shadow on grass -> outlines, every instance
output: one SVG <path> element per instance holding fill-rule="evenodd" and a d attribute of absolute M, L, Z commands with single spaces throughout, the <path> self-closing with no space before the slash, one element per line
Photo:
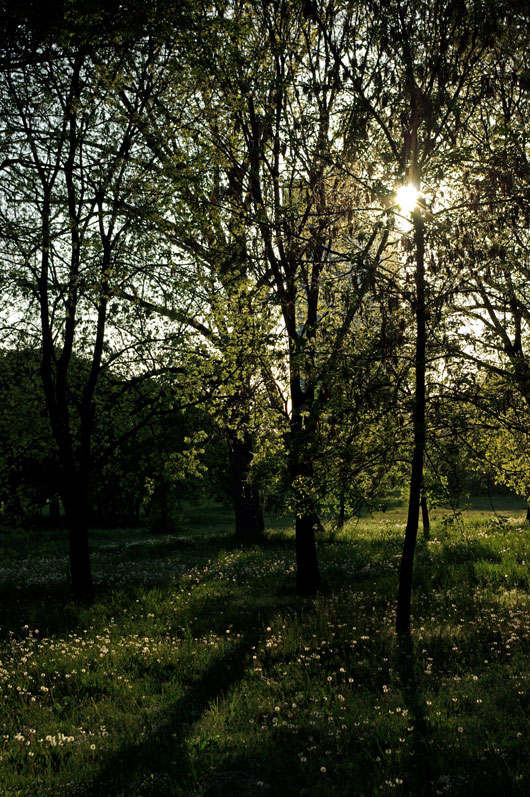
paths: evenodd
<path fill-rule="evenodd" d="M 73 633 L 86 627 L 87 617 L 92 609 L 104 608 L 109 617 L 151 588 L 178 589 L 183 578 L 195 568 L 202 570 L 208 562 L 228 553 L 244 550 L 248 552 L 249 559 L 259 559 L 259 551 L 285 550 L 286 540 L 266 537 L 261 546 L 246 549 L 230 534 L 217 534 L 207 537 L 191 534 L 157 536 L 136 528 L 127 536 L 127 530 L 119 529 L 111 532 L 97 530 L 91 534 L 91 555 L 93 575 L 96 583 L 96 597 L 92 607 L 74 602 L 71 597 L 68 580 L 67 539 L 62 531 L 40 533 L 37 539 L 32 533 L 18 535 L 13 556 L 4 559 L 6 568 L 0 588 L 0 640 L 7 638 L 10 631 L 18 635 L 22 626 L 27 625 L 46 636 Z M 50 576 L 47 584 L 45 567 Z"/>
<path fill-rule="evenodd" d="M 133 599 L 153 587 L 177 589 L 183 577 L 194 568 L 202 569 L 208 563 L 228 553 L 243 553 L 247 574 L 255 568 L 256 578 L 244 577 L 254 582 L 252 586 L 284 595 L 294 592 L 294 575 L 288 567 L 294 559 L 293 541 L 281 527 L 265 536 L 261 544 L 245 548 L 230 535 L 216 535 L 205 538 L 193 535 L 176 535 L 156 537 L 137 531 L 125 542 L 122 530 L 116 531 L 114 537 L 102 534 L 103 544 L 98 544 L 98 535 L 94 535 L 93 564 L 98 581 L 96 605 L 109 603 L 109 616 Z M 45 587 L 39 584 L 16 583 L 17 559 L 12 559 L 13 574 L 11 583 L 5 581 L 0 590 L 0 602 L 3 606 L 0 622 L 0 639 L 7 637 L 10 630 L 18 634 L 25 623 L 46 635 L 75 632 L 86 625 L 88 608 L 74 604 L 69 598 L 66 577 Z M 324 595 L 342 588 L 353 588 L 376 583 L 385 591 L 395 588 L 401 541 L 397 535 L 383 540 L 356 538 L 352 535 L 351 539 L 319 540 Z M 480 561 L 499 563 L 502 556 L 485 542 L 463 540 L 459 543 L 434 548 L 419 540 L 415 568 L 415 589 L 424 590 L 457 580 L 476 583 L 473 565 Z M 57 534 L 51 534 L 49 555 L 58 557 Z M 241 565 L 237 561 L 224 567 L 232 571 L 236 581 L 241 574 Z M 267 572 L 266 559 L 273 551 L 278 553 L 276 565 Z M 201 581 L 205 583 L 219 577 L 213 569 L 210 574 L 201 573 Z M 27 561 L 38 571 L 41 561 L 38 556 Z M 60 568 L 65 562 L 59 556 Z M 289 563 L 284 555 L 289 551 Z"/>
<path fill-rule="evenodd" d="M 438 555 L 439 563 L 442 565 L 462 564 L 471 562 L 484 561 L 495 563 L 499 563 L 503 560 L 501 554 L 490 546 L 484 543 L 476 541 L 462 541 L 461 543 L 448 547 L 444 547 Z"/>
<path fill-rule="evenodd" d="M 418 664 L 416 660 L 413 641 L 409 632 L 398 635 L 397 642 L 397 667 L 404 700 L 414 727 L 413 734 L 412 750 L 414 754 L 409 770 L 409 782 L 405 782 L 404 788 L 408 793 L 417 795 L 424 794 L 430 794 L 432 790 L 430 785 L 433 779 L 430 744 L 432 735 L 427 714 L 427 706 L 421 690 L 421 682 L 418 676 Z"/>
<path fill-rule="evenodd" d="M 298 608 L 302 605 L 286 587 L 294 581 L 294 574 L 282 569 L 286 550 L 293 551 L 292 540 L 282 531 L 265 538 L 263 545 L 245 549 L 229 536 L 153 538 L 139 533 L 134 536 L 135 544 L 121 550 L 107 534 L 99 537 L 107 542 L 95 549 L 110 572 L 121 562 L 135 564 L 145 560 L 148 574 L 164 562 L 181 576 L 196 567 L 200 570 L 200 589 L 175 617 L 175 623 L 188 625 L 191 637 L 214 632 L 222 635 L 230 622 L 233 636 L 242 635 L 206 664 L 181 679 L 183 695 L 172 699 L 165 710 L 145 719 L 145 735 L 136 742 L 122 741 L 120 749 L 100 762 L 100 774 L 85 787 L 85 795 L 192 794 L 201 790 L 194 768 L 194 748 L 190 736 L 194 723 L 244 679 L 252 663 L 252 650 L 263 641 L 265 628 L 280 607 Z M 386 600 L 394 601 L 401 541 L 397 533 L 383 540 L 353 537 L 329 543 L 322 539 L 320 554 L 328 593 L 337 592 L 344 586 L 362 594 L 367 585 Z M 265 740 L 254 758 L 242 747 L 234 753 L 220 751 L 210 759 L 222 762 L 223 769 L 245 769 L 249 774 L 275 785 L 278 794 L 373 794 L 358 790 L 359 783 L 344 783 L 337 779 L 328 793 L 324 782 L 319 791 L 312 790 L 292 753 L 292 748 L 279 737 Z M 421 668 L 410 637 L 400 640 L 396 655 L 398 673 L 405 701 L 414 729 L 412 738 L 413 758 L 406 786 L 408 793 L 427 794 L 438 773 L 430 755 L 433 738 L 421 689 Z M 455 540 L 448 545 L 434 546 L 418 541 L 415 593 L 429 595 L 434 578 L 448 590 L 456 584 L 464 590 L 473 576 L 473 564 L 479 561 L 500 562 L 500 555 L 484 541 Z M 9 626 L 18 632 L 30 613 L 32 626 L 51 634 L 65 634 L 86 625 L 87 610 L 65 602 L 60 587 L 48 590 L 45 601 L 40 590 L 30 586 L 17 592 L 17 604 L 9 607 Z M 135 580 L 136 569 L 124 570 L 130 581 L 125 585 L 104 587 L 95 608 L 98 621 L 103 621 L 151 587 L 179 589 L 179 577 L 161 579 L 154 571 L 151 580 Z M 214 567 L 204 570 L 217 556 L 242 551 L 246 554 L 221 567 L 229 576 L 211 589 L 209 583 L 220 577 Z M 161 687 L 173 678 L 172 664 L 152 665 L 153 680 Z M 376 768 L 372 758 L 359 753 L 359 778 L 375 779 Z M 338 665 L 351 656 L 349 638 L 335 644 Z M 375 673 L 363 676 L 363 682 L 376 693 L 382 677 Z M 202 772 L 207 772 L 208 748 L 196 748 Z M 451 661 L 444 646 L 436 659 Z M 354 758 L 353 740 L 343 756 Z M 143 783 L 144 773 L 153 773 L 153 779 Z M 203 744 L 216 746 L 215 739 L 208 738 Z M 270 552 L 281 554 L 272 562 Z M 370 604 L 375 612 L 375 599 L 370 598 Z M 447 638 L 445 647 L 454 644 Z M 252 581 L 252 572 L 260 572 Z"/>
<path fill-rule="evenodd" d="M 210 664 L 185 686 L 186 694 L 167 707 L 147 736 L 137 743 L 122 746 L 115 755 L 103 762 L 99 775 L 90 783 L 84 786 L 81 793 L 87 797 L 101 797 L 118 794 L 131 794 L 161 795 L 202 793 L 206 789 L 207 793 L 217 794 L 216 789 L 208 789 L 208 782 L 197 782 L 187 740 L 192 727 L 209 708 L 224 697 L 230 689 L 241 681 L 251 667 L 254 648 L 265 638 L 265 629 L 273 614 L 271 608 L 256 607 L 251 611 L 242 611 L 233 628 L 234 635 L 248 628 L 253 629 Z M 249 774 L 257 779 L 263 776 L 258 762 L 254 762 L 253 770 Z M 249 792 L 238 790 L 237 786 L 230 793 L 235 795 Z M 277 794 L 276 790 L 268 790 L 268 794 Z M 203 610 L 208 613 L 208 605 Z"/>

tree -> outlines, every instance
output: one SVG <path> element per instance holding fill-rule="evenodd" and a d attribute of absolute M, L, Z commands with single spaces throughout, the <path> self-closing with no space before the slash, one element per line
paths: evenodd
<path fill-rule="evenodd" d="M 398 632 L 409 631 L 413 563 L 419 516 L 425 447 L 426 375 L 430 285 L 426 268 L 429 253 L 436 251 L 435 229 L 428 222 L 436 206 L 435 197 L 447 173 L 463 157 L 460 147 L 463 118 L 474 111 L 474 77 L 479 71 L 495 25 L 495 15 L 483 15 L 480 3 L 467 6 L 448 0 L 427 4 L 396 1 L 389 4 L 371 3 L 362 22 L 366 47 L 362 58 L 358 59 L 353 39 L 357 29 L 347 13 L 341 12 L 329 37 L 336 57 L 347 75 L 352 108 L 361 113 L 380 150 L 378 158 L 380 181 L 387 186 L 408 186 L 407 191 L 418 192 L 419 201 L 414 204 L 410 218 L 412 232 L 411 261 L 412 291 L 416 340 L 414 359 L 415 379 L 413 417 L 414 441 L 411 466 L 409 508 L 401 563 L 396 625 Z M 346 37 L 349 45 L 340 46 Z"/>
<path fill-rule="evenodd" d="M 313 464 L 318 451 L 319 427 L 331 374 L 353 320 L 373 282 L 373 274 L 387 240 L 383 222 L 373 227 L 360 244 L 349 240 L 361 231 L 362 219 L 352 212 L 352 201 L 343 197 L 352 178 L 341 164 L 341 139 L 336 119 L 340 104 L 341 74 L 324 35 L 304 4 L 280 2 L 251 5 L 235 3 L 230 18 L 221 16 L 216 20 L 217 30 L 223 32 L 225 44 L 218 59 L 213 63 L 206 52 L 199 55 L 212 71 L 221 107 L 230 114 L 229 136 L 219 135 L 215 143 L 232 169 L 237 171 L 242 189 L 233 205 L 244 229 L 251 231 L 255 247 L 251 264 L 260 283 L 268 287 L 270 297 L 281 313 L 287 359 L 290 407 L 285 438 L 290 484 L 296 521 L 297 591 L 312 594 L 321 589 L 315 542 L 317 507 Z M 333 293 L 342 295 L 343 315 L 333 313 Z"/>
<path fill-rule="evenodd" d="M 9 330 L 8 340 L 26 339 L 40 344 L 41 362 L 40 369 L 46 404 L 61 469 L 60 489 L 68 528 L 72 592 L 79 598 L 89 598 L 93 591 L 88 544 L 88 490 L 94 464 L 92 453 L 94 432 L 98 422 L 96 402 L 98 383 L 105 368 L 122 358 L 122 369 L 137 368 L 149 340 L 136 337 L 112 297 L 114 285 L 125 285 L 131 278 L 134 262 L 145 258 L 145 231 L 149 224 L 149 207 L 155 192 L 151 184 L 152 170 L 148 162 L 138 158 L 138 134 L 131 116 L 125 116 L 113 99 L 125 62 L 130 56 L 130 42 L 119 24 L 105 29 L 105 15 L 81 16 L 74 7 L 71 14 L 39 39 L 32 51 L 21 56 L 11 40 L 4 43 L 2 55 L 6 67 L 1 76 L 2 127 L 0 133 L 0 148 L 2 152 L 2 286 L 11 301 L 4 328 Z M 78 395 L 75 362 L 81 351 L 87 359 Z M 133 110 L 139 112 L 142 100 L 136 97 Z M 112 351 L 108 331 L 109 323 L 113 326 Z M 136 320 L 146 324 L 136 309 Z"/>
<path fill-rule="evenodd" d="M 172 251 L 168 261 L 156 263 L 156 273 L 147 276 L 140 290 L 121 296 L 187 328 L 203 354 L 203 364 L 191 378 L 199 385 L 210 378 L 217 391 L 209 390 L 210 406 L 224 425 L 229 458 L 237 539 L 253 542 L 261 536 L 264 525 L 258 486 L 252 465 L 260 428 L 259 417 L 264 413 L 262 369 L 269 375 L 267 348 L 271 336 L 270 311 L 263 299 L 263 290 L 251 275 L 252 235 L 248 227 L 242 226 L 236 207 L 242 202 L 241 174 L 226 161 L 225 153 L 217 148 L 219 128 L 227 117 L 219 107 L 214 109 L 204 65 L 197 60 L 196 48 L 202 45 L 203 25 L 209 23 L 198 7 L 196 16 L 191 15 L 188 26 L 177 31 L 173 25 L 161 33 L 149 70 L 137 71 L 136 91 L 145 98 L 146 108 L 136 121 L 146 146 L 150 150 L 170 188 L 171 196 L 158 210 L 159 234 Z M 120 99 L 127 113 L 134 112 L 127 92 L 119 91 Z M 169 42 L 175 35 L 178 45 Z"/>
<path fill-rule="evenodd" d="M 515 390 L 526 404 L 530 398 L 530 375 L 528 353 L 528 333 L 530 298 L 528 294 L 529 260 L 528 224 L 530 219 L 527 116 L 529 87 L 526 63 L 528 12 L 523 6 L 505 7 L 501 3 L 496 10 L 498 30 L 495 42 L 488 47 L 480 76 L 476 76 L 474 85 L 475 109 L 465 120 L 465 135 L 468 145 L 450 188 L 458 213 L 451 227 L 450 258 L 452 267 L 461 274 L 461 290 L 453 303 L 454 328 L 448 339 L 451 352 L 462 368 L 474 368 L 482 372 L 480 394 L 470 397 L 485 418 L 488 411 L 496 414 L 502 432 L 496 433 L 489 422 L 483 420 L 495 448 L 502 438 L 508 461 L 521 444 L 521 412 L 514 418 L 514 407 L 506 403 L 506 393 Z M 517 464 L 518 477 L 498 449 L 489 466 L 499 480 L 528 492 L 521 475 L 522 461 Z M 482 455 L 487 459 L 487 447 L 479 445 Z"/>

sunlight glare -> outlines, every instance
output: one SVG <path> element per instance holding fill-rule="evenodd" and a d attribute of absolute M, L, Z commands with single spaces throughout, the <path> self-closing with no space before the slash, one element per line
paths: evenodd
<path fill-rule="evenodd" d="M 403 185 L 398 188 L 396 196 L 396 200 L 403 214 L 407 216 L 413 212 L 416 205 L 419 193 L 413 185 L 407 184 L 408 185 Z"/>

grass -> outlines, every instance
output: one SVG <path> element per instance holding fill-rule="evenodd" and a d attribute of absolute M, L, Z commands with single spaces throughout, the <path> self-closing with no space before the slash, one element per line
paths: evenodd
<path fill-rule="evenodd" d="M 67 601 L 65 542 L 60 532 L 3 534 L 0 558 L 0 579 L 3 610 L 0 644 L 0 795 L 200 795 L 262 793 L 282 795 L 388 795 L 407 794 L 502 795 L 530 793 L 530 670 L 530 594 L 529 590 L 530 534 L 520 510 L 498 516 L 476 512 L 450 523 L 443 512 L 433 521 L 431 542 L 419 540 L 416 563 L 412 637 L 398 644 L 393 629 L 403 518 L 397 511 L 351 522 L 342 532 L 320 535 L 318 547 L 325 592 L 315 600 L 294 596 L 294 548 L 291 530 L 286 520 L 273 523 L 262 547 L 240 548 L 230 537 L 230 515 L 208 506 L 192 515 L 185 534 L 158 537 L 139 530 L 99 530 L 92 534 L 93 567 L 99 596 L 90 608 Z M 258 780 L 271 786 L 265 793 Z"/>

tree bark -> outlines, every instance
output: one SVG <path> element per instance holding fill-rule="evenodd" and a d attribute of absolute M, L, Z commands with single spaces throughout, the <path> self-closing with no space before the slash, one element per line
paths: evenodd
<path fill-rule="evenodd" d="M 60 519 L 60 507 L 59 500 L 58 496 L 54 496 L 49 499 L 49 516 L 50 522 L 58 522 Z"/>
<path fill-rule="evenodd" d="M 301 595 L 315 595 L 321 590 L 321 580 L 316 549 L 315 532 L 318 518 L 312 498 L 312 486 L 313 472 L 311 444 L 316 434 L 316 425 L 310 409 L 313 397 L 310 390 L 307 394 L 303 391 L 298 380 L 298 384 L 291 384 L 292 409 L 290 422 L 289 451 L 288 461 L 290 481 L 293 495 L 295 515 L 296 553 L 296 592 Z M 309 411 L 303 417 L 302 413 L 307 404 Z"/>
<path fill-rule="evenodd" d="M 341 529 L 344 527 L 345 521 L 345 489 L 343 486 L 340 491 L 339 498 L 339 514 L 337 524 L 338 528 Z"/>
<path fill-rule="evenodd" d="M 397 633 L 407 633 L 410 629 L 410 619 L 413 565 L 418 526 L 423 473 L 423 463 L 425 443 L 425 417 L 426 329 L 425 286 L 424 251 L 424 222 L 420 210 L 416 209 L 413 214 L 414 236 L 416 252 L 416 337 L 415 360 L 415 398 L 413 415 L 414 443 L 411 472 L 407 523 L 400 567 L 396 622 Z"/>
<path fill-rule="evenodd" d="M 229 457 L 231 477 L 232 497 L 235 515 L 235 538 L 246 543 L 256 542 L 262 537 L 264 530 L 264 522 L 258 487 L 252 480 L 251 467 L 253 456 L 251 435 L 243 429 L 242 438 L 238 437 L 235 430 L 229 429 L 227 431 Z"/>
<path fill-rule="evenodd" d="M 422 486 L 421 493 L 421 507 L 423 530 L 423 536 L 425 540 L 430 540 L 430 524 L 429 511 L 428 507 L 427 498 L 424 488 Z"/>
<path fill-rule="evenodd" d="M 314 515 L 306 512 L 296 517 L 295 523 L 296 539 L 296 560 L 297 564 L 296 575 L 296 592 L 301 595 L 315 595 L 321 590 L 321 581 L 316 551 L 315 536 Z"/>
<path fill-rule="evenodd" d="M 63 498 L 69 543 L 70 572 L 72 596 L 77 600 L 89 601 L 93 599 L 94 591 L 89 552 L 88 527 L 88 504 L 83 490 L 78 487 L 67 486 Z"/>

